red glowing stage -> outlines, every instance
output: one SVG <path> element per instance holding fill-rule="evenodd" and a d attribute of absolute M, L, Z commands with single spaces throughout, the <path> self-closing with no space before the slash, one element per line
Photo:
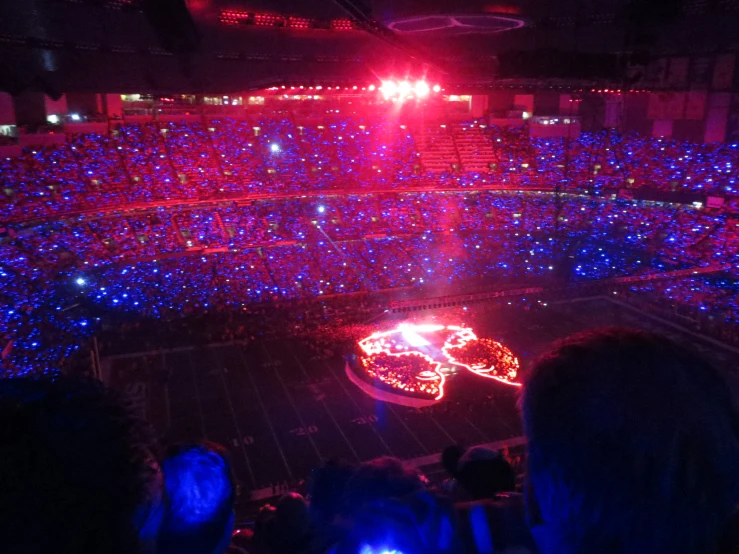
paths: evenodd
<path fill-rule="evenodd" d="M 366 393 L 379 400 L 415 407 L 429 406 L 442 400 L 452 374 L 461 369 L 482 378 L 489 379 L 508 386 L 521 386 L 515 380 L 518 374 L 520 364 L 516 356 L 505 346 L 491 339 L 477 337 L 470 328 L 453 325 L 403 323 L 391 330 L 374 333 L 358 342 L 359 354 L 347 359 L 346 372 L 349 379 Z"/>

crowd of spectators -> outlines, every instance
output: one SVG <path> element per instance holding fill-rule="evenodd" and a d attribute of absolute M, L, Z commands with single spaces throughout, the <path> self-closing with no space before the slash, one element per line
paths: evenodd
<path fill-rule="evenodd" d="M 436 296 L 532 284 L 560 287 L 633 276 L 658 278 L 620 285 L 621 297 L 739 344 L 739 240 L 735 212 L 737 145 L 699 145 L 607 133 L 582 135 L 576 139 L 530 139 L 525 128 L 478 127 L 493 147 L 494 158 L 485 174 L 458 168 L 432 174 L 425 169 L 415 141 L 419 130 L 385 119 L 344 119 L 304 127 L 287 118 L 259 120 L 216 119 L 199 123 L 124 124 L 108 135 L 74 135 L 64 146 L 27 152 L 21 158 L 0 160 L 0 280 L 0 376 L 57 376 L 56 381 L 0 378 L 0 469 L 3 548 L 10 552 L 78 552 L 212 554 L 244 551 L 271 554 L 466 552 L 721 554 L 736 551 L 739 449 L 735 409 L 722 378 L 695 354 L 660 337 L 620 330 L 569 339 L 539 360 L 524 386 L 522 408 L 528 445 L 525 484 L 515 477 L 524 464 L 503 452 L 453 447 L 443 457 L 449 480 L 436 486 L 397 459 L 384 458 L 353 466 L 330 461 L 310 477 L 306 498 L 292 491 L 261 510 L 253 526 L 235 531 L 234 502 L 239 493 L 225 450 L 209 443 L 164 449 L 116 395 L 97 384 L 73 384 L 57 374 L 88 355 L 81 346 L 94 332 L 105 355 L 132 344 L 143 348 L 284 336 L 306 339 L 312 355 L 329 358 L 369 333 L 368 321 L 385 309 L 381 294 Z M 425 358 L 412 355 L 374 358 L 386 383 L 425 396 L 438 396 L 438 376 Z M 723 209 L 612 198 L 605 190 L 644 188 L 726 196 Z M 500 352 L 476 345 L 456 355 L 476 367 Z M 669 271 L 710 269 L 714 274 L 669 278 Z"/>
<path fill-rule="evenodd" d="M 669 140 L 618 135 L 614 132 L 583 134 L 574 140 L 530 138 L 526 128 L 494 127 L 473 123 L 491 145 L 493 154 L 486 172 L 466 171 L 463 165 L 441 173 L 427 172 L 416 144 L 423 129 L 381 117 L 369 119 L 344 119 L 308 126 L 298 125 L 288 118 L 257 120 L 216 119 L 199 123 L 121 124 L 109 135 L 74 135 L 63 146 L 29 151 L 18 158 L 0 160 L 2 187 L 0 221 L 18 221 L 90 210 L 110 210 L 133 205 L 314 192 L 375 190 L 410 190 L 420 188 L 505 187 L 551 189 L 557 186 L 573 191 L 600 191 L 610 189 L 646 187 L 666 191 L 685 191 L 731 198 L 738 193 L 734 170 L 739 164 L 739 145 L 698 145 Z M 449 133 L 463 133 L 466 126 L 455 126 Z"/>
<path fill-rule="evenodd" d="M 0 275 L 3 285 L 0 291 L 2 306 L 0 310 L 0 325 L 3 341 L 0 351 L 0 376 L 35 374 L 55 374 L 64 368 L 69 359 L 80 347 L 80 341 L 92 331 L 95 323 L 76 303 L 55 287 L 47 270 L 26 265 L 26 254 L 10 245 L 1 244 L 0 251 L 4 261 L 0 266 Z"/>
<path fill-rule="evenodd" d="M 428 552 L 438 554 L 489 554 L 493 552 L 557 554 L 649 552 L 655 554 L 729 554 L 737 551 L 737 508 L 739 500 L 737 409 L 726 377 L 693 351 L 662 336 L 627 329 L 613 328 L 571 337 L 556 344 L 536 360 L 524 385 L 520 404 L 526 441 L 524 457 L 510 450 L 450 445 L 439 458 L 447 479 L 430 481 L 419 469 L 387 456 L 355 464 L 329 459 L 308 476 L 304 495 L 281 487 L 250 521 L 236 520 L 237 498 L 250 495 L 236 480 L 227 449 L 215 443 L 160 444 L 151 428 L 121 395 L 95 380 L 4 379 L 0 381 L 0 464 L 3 546 L 7 551 L 40 554 L 47 552 L 146 554 L 218 554 L 245 552 L 260 554 L 348 554 Z"/>
<path fill-rule="evenodd" d="M 732 216 L 724 212 L 671 204 L 567 195 L 556 198 L 551 193 L 502 191 L 446 192 L 421 191 L 262 199 L 244 203 L 228 202 L 198 207 L 182 205 L 106 215 L 80 215 L 13 229 L 2 241 L 1 268 L 8 282 L 29 282 L 4 288 L 5 305 L 1 316 L 7 321 L 4 345 L 17 341 L 2 363 L 6 371 L 23 373 L 30 369 L 26 361 L 16 361 L 24 341 L 41 350 L 58 349 L 58 332 L 39 337 L 40 329 L 50 327 L 89 335 L 96 320 L 90 315 L 81 319 L 93 324 L 64 323 L 63 318 L 76 313 L 89 313 L 90 305 L 109 311 L 168 318 L 206 309 L 240 310 L 258 304 L 403 290 L 438 296 L 499 286 L 572 283 L 709 266 L 730 266 L 736 262 L 737 247 Z M 18 325 L 18 306 L 23 307 L 25 325 Z M 732 309 L 730 305 L 718 303 L 716 310 Z"/>
<path fill-rule="evenodd" d="M 439 295 L 512 284 L 578 282 L 687 268 L 734 265 L 739 241 L 732 215 L 733 173 L 739 153 L 735 145 L 692 145 L 667 140 L 620 136 L 614 133 L 584 134 L 568 143 L 562 139 L 530 139 L 526 128 L 491 127 L 477 123 L 451 126 L 443 132 L 464 133 L 472 126 L 493 145 L 494 159 L 486 173 L 470 173 L 462 167 L 438 174 L 426 171 L 416 145 L 421 129 L 385 118 L 337 118 L 312 125 L 299 125 L 289 117 L 251 121 L 224 118 L 185 123 L 121 124 L 108 135 L 74 135 L 62 146 L 28 151 L 19 158 L 0 160 L 2 179 L 0 221 L 9 223 L 0 237 L 0 270 L 4 273 L 2 359 L 4 373 L 30 372 L 35 357 L 45 372 L 66 358 L 78 338 L 90 334 L 97 320 L 88 310 L 89 305 L 158 317 L 218 308 L 239 309 L 272 301 L 299 300 L 404 289 Z M 545 192 L 559 184 L 568 192 L 640 187 L 721 194 L 729 199 L 723 209 L 695 209 L 689 206 Z M 700 287 L 713 302 L 700 302 L 696 294 L 683 294 L 681 302 L 733 325 L 731 288 L 713 282 Z M 481 190 L 497 184 L 536 192 Z"/>
<path fill-rule="evenodd" d="M 739 313 L 739 284 L 734 273 L 722 273 L 717 275 L 697 276 L 678 279 L 668 279 L 628 286 L 624 298 L 638 303 L 642 306 L 653 310 L 663 316 L 687 325 L 696 330 L 735 345 L 739 344 L 739 333 L 737 329 L 737 313 Z"/>

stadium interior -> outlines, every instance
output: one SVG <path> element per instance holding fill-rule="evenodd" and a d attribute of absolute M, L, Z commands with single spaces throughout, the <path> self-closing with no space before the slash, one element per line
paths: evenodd
<path fill-rule="evenodd" d="M 37 0 L 0 3 L 0 484 L 0 511 L 15 514 L 0 526 L 0 550 L 8 552 L 234 554 L 607 553 L 721 554 L 739 551 L 739 434 L 736 430 L 739 337 L 739 0 L 322 0 Z"/>

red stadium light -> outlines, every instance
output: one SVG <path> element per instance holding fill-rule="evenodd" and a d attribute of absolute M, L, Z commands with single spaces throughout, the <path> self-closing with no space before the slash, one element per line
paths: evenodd
<path fill-rule="evenodd" d="M 435 94 L 442 90 L 441 86 L 437 84 L 432 88 L 424 79 L 420 79 L 412 83 L 407 80 L 398 81 L 392 80 L 384 80 L 379 88 L 385 100 L 390 100 L 393 102 L 401 102 L 415 98 L 421 100 L 430 96 L 432 89 Z M 376 90 L 375 85 L 370 85 L 369 90 L 371 91 Z"/>
<path fill-rule="evenodd" d="M 312 24 L 311 20 L 306 18 L 294 17 L 290 16 L 292 17 L 288 17 L 287 24 L 288 28 L 299 29 L 306 29 L 310 28 Z"/>
<path fill-rule="evenodd" d="M 345 19 L 336 19 L 331 21 L 331 29 L 345 31 L 354 29 L 354 25 L 351 20 Z"/>
<path fill-rule="evenodd" d="M 414 88 L 414 92 L 419 98 L 423 98 L 429 95 L 430 91 L 429 85 L 424 81 L 419 80 L 415 84 Z"/>
<path fill-rule="evenodd" d="M 398 88 L 394 81 L 384 81 L 380 87 L 380 91 L 383 95 L 385 99 L 395 96 L 397 94 Z"/>
<path fill-rule="evenodd" d="M 220 23 L 226 25 L 252 25 L 264 27 L 282 27 L 294 30 L 304 30 L 315 29 L 341 31 L 353 30 L 357 28 L 354 22 L 348 19 L 341 19 L 320 21 L 304 17 L 275 15 L 263 13 L 256 13 L 233 9 L 224 9 L 220 11 L 219 18 Z M 210 2 L 206 0 L 192 0 L 191 8 L 197 11 L 204 11 Z M 133 3 L 135 0 L 118 0 L 127 3 Z"/>

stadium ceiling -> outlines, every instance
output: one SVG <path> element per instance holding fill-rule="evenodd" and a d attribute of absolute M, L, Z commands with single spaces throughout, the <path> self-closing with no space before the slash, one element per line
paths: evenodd
<path fill-rule="evenodd" d="M 16 93 L 25 90 L 43 90 L 53 95 L 62 92 L 141 92 L 164 93 L 249 91 L 281 84 L 355 84 L 389 77 L 422 76 L 447 83 L 484 85 L 506 80 L 565 77 L 581 80 L 602 75 L 589 75 L 598 66 L 621 67 L 630 56 L 691 54 L 739 49 L 737 0 L 558 0 L 310 0 L 32 0 L 0 3 L 0 89 Z"/>

